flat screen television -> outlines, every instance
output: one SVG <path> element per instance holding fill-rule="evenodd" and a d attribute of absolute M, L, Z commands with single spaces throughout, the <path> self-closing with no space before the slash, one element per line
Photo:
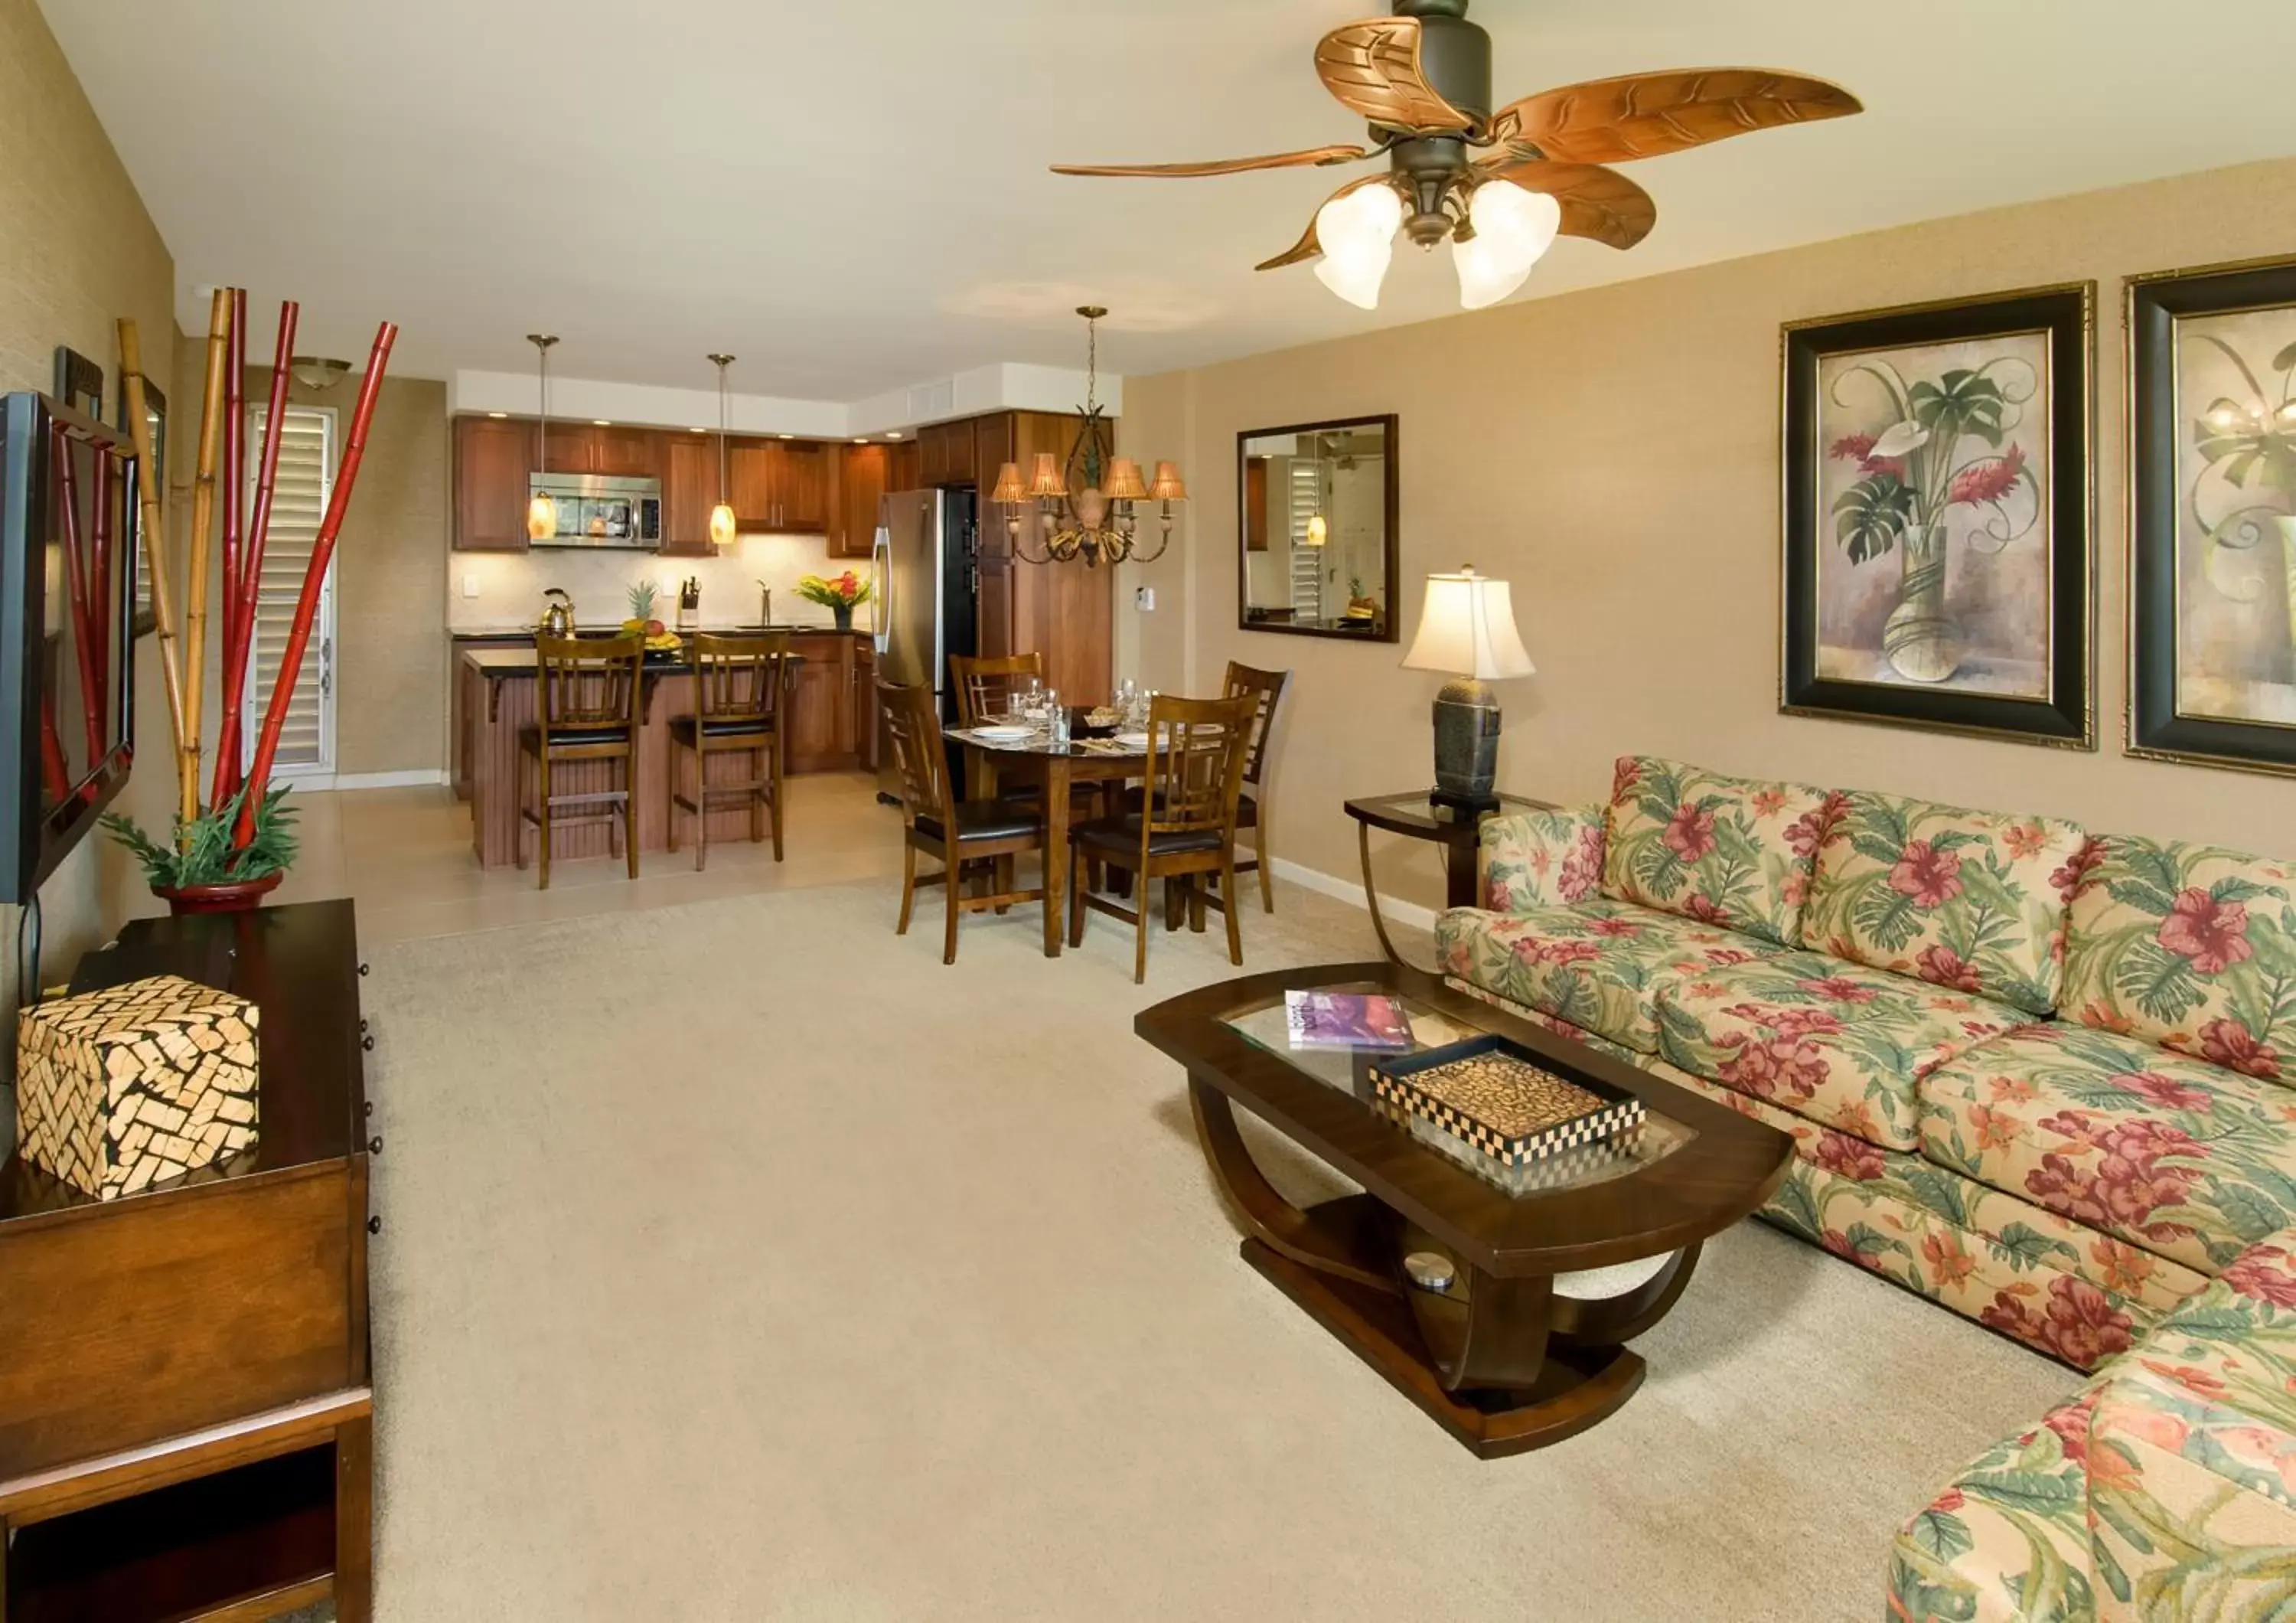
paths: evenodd
<path fill-rule="evenodd" d="M 0 902 L 23 903 L 86 835 L 129 777 L 134 741 L 134 609 L 142 541 L 135 454 L 128 435 L 34 392 L 14 392 L 0 400 Z"/>

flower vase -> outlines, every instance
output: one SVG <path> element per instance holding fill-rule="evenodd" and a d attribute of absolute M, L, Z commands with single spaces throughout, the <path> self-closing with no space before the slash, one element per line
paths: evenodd
<path fill-rule="evenodd" d="M 1891 668 L 1908 680 L 1928 684 L 1945 681 L 1958 670 L 1965 650 L 1961 629 L 1946 606 L 1948 534 L 1943 525 L 1906 531 L 1902 537 L 1903 580 L 1899 601 L 1884 623 L 1882 647 Z"/>
<path fill-rule="evenodd" d="M 832 605 L 834 626 L 839 632 L 849 632 L 852 628 L 854 609 L 851 605 Z"/>

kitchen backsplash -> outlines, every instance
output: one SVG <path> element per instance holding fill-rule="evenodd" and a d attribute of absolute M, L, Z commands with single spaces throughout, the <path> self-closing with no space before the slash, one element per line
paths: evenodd
<path fill-rule="evenodd" d="M 780 623 L 830 625 L 832 611 L 797 597 L 797 582 L 808 573 L 834 577 L 849 568 L 866 579 L 868 560 L 830 558 L 824 537 L 759 534 L 741 536 L 728 553 L 710 557 L 674 556 L 628 551 L 545 549 L 525 554 L 456 552 L 449 557 L 447 622 L 453 631 L 484 631 L 530 628 L 542 615 L 545 589 L 556 586 L 570 593 L 580 624 L 610 624 L 628 615 L 627 590 L 640 580 L 651 579 L 659 589 L 655 617 L 674 624 L 679 582 L 691 576 L 701 581 L 701 623 L 720 627 L 754 623 L 760 609 L 760 581 L 772 589 L 774 619 Z M 855 616 L 857 626 L 870 626 L 870 608 L 865 605 Z M 476 586 L 476 596 L 465 596 L 466 583 Z"/>

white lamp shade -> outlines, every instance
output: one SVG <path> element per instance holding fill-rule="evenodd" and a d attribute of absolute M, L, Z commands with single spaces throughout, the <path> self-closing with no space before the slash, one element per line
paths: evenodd
<path fill-rule="evenodd" d="M 1534 665 L 1521 639 L 1513 617 L 1509 583 L 1483 577 L 1470 571 L 1429 575 L 1418 632 L 1403 664 L 1406 668 L 1464 675 L 1485 680 L 1534 675 Z"/>
<path fill-rule="evenodd" d="M 1469 217 L 1474 233 L 1465 240 L 1454 239 L 1454 257 L 1461 284 L 1461 301 L 1465 309 L 1480 309 L 1501 301 L 1520 287 L 1555 239 L 1561 222 L 1561 206 L 1552 195 L 1529 191 L 1501 179 L 1480 185 L 1470 203 Z"/>
<path fill-rule="evenodd" d="M 1322 256 L 1314 269 L 1318 280 L 1344 300 L 1365 309 L 1377 309 L 1381 287 L 1391 260 L 1393 238 L 1402 224 L 1403 206 L 1399 194 L 1387 184 L 1371 184 L 1326 202 L 1316 215 L 1316 228 Z"/>

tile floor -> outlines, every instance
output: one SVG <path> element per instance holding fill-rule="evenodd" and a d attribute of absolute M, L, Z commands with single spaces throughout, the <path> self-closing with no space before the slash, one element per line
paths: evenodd
<path fill-rule="evenodd" d="M 469 808 L 444 787 L 317 793 L 299 797 L 303 855 L 273 899 L 281 902 L 348 895 L 358 902 L 361 941 L 378 943 L 615 910 L 652 909 L 723 895 L 843 883 L 900 871 L 899 814 L 875 800 L 876 779 L 862 773 L 820 773 L 790 779 L 784 861 L 775 864 L 769 844 L 714 844 L 705 870 L 695 871 L 692 850 L 645 853 L 641 877 L 631 881 L 619 858 L 555 861 L 550 891 L 539 891 L 534 869 L 481 869 L 472 853 Z"/>

